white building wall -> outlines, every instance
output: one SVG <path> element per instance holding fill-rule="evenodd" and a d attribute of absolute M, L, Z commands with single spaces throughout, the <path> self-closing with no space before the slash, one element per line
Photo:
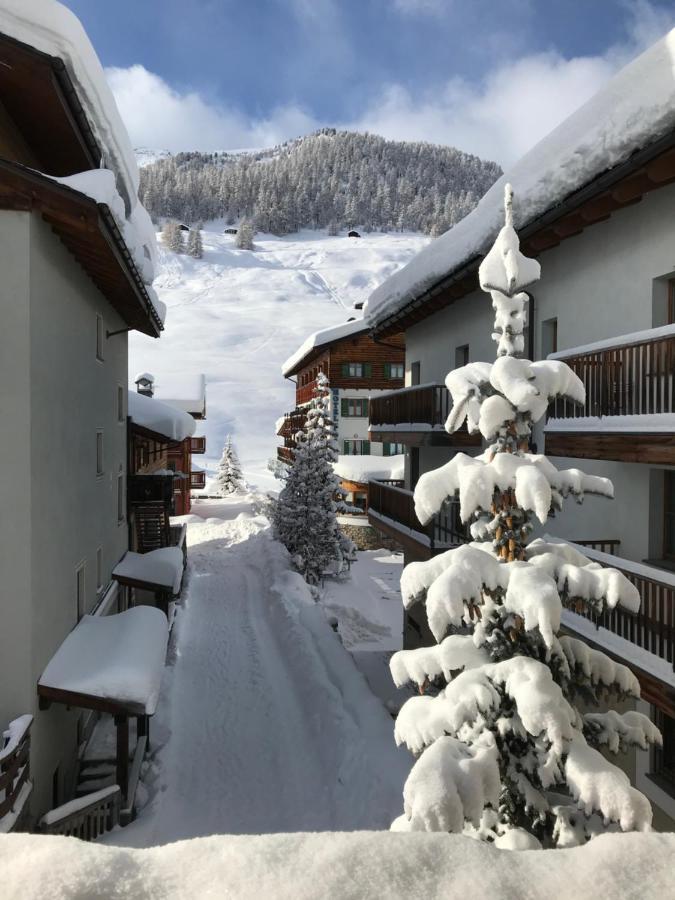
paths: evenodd
<path fill-rule="evenodd" d="M 96 316 L 103 316 L 103 331 L 122 329 L 126 326 L 53 232 L 37 215 L 4 213 L 0 215 L 0 236 L 17 228 L 21 235 L 16 248 L 2 240 L 2 278 L 3 338 L 3 396 L 16 410 L 8 433 L 20 452 L 3 440 L 2 472 L 13 461 L 16 465 L 9 487 L 3 477 L 3 490 L 14 491 L 11 517 L 3 516 L 0 525 L 0 545 L 15 550 L 11 588 L 4 599 L 2 641 L 21 649 L 21 665 L 15 668 L 15 651 L 0 654 L 0 724 L 26 711 L 35 714 L 31 760 L 34 785 L 32 812 L 38 816 L 51 806 L 54 776 L 60 788 L 67 791 L 73 776 L 79 711 L 69 712 L 57 704 L 47 711 L 38 711 L 36 683 L 53 653 L 77 622 L 76 568 L 85 563 L 85 613 L 93 608 L 97 598 L 97 548 L 102 548 L 102 583 L 108 584 L 111 570 L 128 546 L 126 521 L 117 522 L 117 476 L 120 471 L 126 479 L 126 408 L 120 422 L 117 387 L 127 383 L 127 334 L 118 335 L 103 343 L 103 362 L 96 359 Z M 103 430 L 103 476 L 96 473 L 96 430 Z M 16 290 L 8 293 L 8 278 L 16 283 Z"/>
<path fill-rule="evenodd" d="M 331 414 L 337 425 L 336 433 L 339 446 L 339 451 L 342 455 L 345 440 L 368 440 L 368 426 L 369 420 L 367 415 L 363 417 L 346 417 L 341 415 L 341 400 L 347 398 L 366 399 L 389 392 L 383 390 L 344 388 L 331 388 Z M 370 455 L 383 455 L 383 443 L 370 441 Z"/>

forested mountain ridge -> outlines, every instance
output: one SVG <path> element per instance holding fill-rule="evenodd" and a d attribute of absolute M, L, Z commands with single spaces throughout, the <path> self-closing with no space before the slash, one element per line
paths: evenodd
<path fill-rule="evenodd" d="M 333 231 L 347 227 L 386 231 L 395 230 L 438 234 L 448 229 L 467 214 L 501 174 L 500 166 L 455 149 L 421 142 L 390 141 L 375 135 L 325 129 L 267 150 L 232 153 L 187 152 L 161 158 L 142 168 L 140 198 L 154 219 L 171 217 L 190 224 L 222 217 L 232 223 L 248 218 L 259 231 L 281 235 L 303 228 L 327 228 Z"/>

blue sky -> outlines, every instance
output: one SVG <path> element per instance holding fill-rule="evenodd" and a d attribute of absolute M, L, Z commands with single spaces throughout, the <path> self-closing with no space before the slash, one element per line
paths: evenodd
<path fill-rule="evenodd" d="M 326 124 L 367 129 L 400 139 L 423 139 L 456 145 L 507 164 L 593 92 L 619 68 L 675 23 L 675 0 L 403 0 L 114 0 L 65 0 L 84 25 L 104 65 L 135 144 L 172 149 L 219 149 L 270 144 Z"/>

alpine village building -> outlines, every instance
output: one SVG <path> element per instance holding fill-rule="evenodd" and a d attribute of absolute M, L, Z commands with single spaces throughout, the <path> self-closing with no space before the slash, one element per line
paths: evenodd
<path fill-rule="evenodd" d="M 493 313 L 489 297 L 478 288 L 478 266 L 501 226 L 504 183 L 513 185 L 515 220 L 523 252 L 541 262 L 542 275 L 530 294 L 524 356 L 531 359 L 556 358 L 567 362 L 586 385 L 586 406 L 581 410 L 561 401 L 552 403 L 546 425 L 536 432 L 534 452 L 545 452 L 556 465 L 610 477 L 615 487 L 614 501 L 588 496 L 581 507 L 571 501 L 545 528 L 550 534 L 575 542 L 592 560 L 623 570 L 641 591 L 643 605 L 636 616 L 617 609 L 598 618 L 563 610 L 563 627 L 633 668 L 640 681 L 643 696 L 637 707 L 649 714 L 663 732 L 663 748 L 631 753 L 623 763 L 632 781 L 652 801 L 655 828 L 672 831 L 675 821 L 675 413 L 675 83 L 672 65 L 675 31 L 617 74 L 596 96 L 536 146 L 498 182 L 463 221 L 436 240 L 374 292 L 365 308 L 373 339 L 381 343 L 404 330 L 406 387 L 371 400 L 369 433 L 372 441 L 400 441 L 406 448 L 405 485 L 370 484 L 369 522 L 404 546 L 406 561 L 427 559 L 467 539 L 453 502 L 426 527 L 416 519 L 412 492 L 421 474 L 441 465 L 458 452 L 481 453 L 481 435 L 444 431 L 450 397 L 443 381 L 449 370 L 471 361 L 494 360 Z M 412 608 L 404 619 L 404 647 L 432 643 L 422 608 Z M 602 148 L 595 159 L 589 148 Z"/>
<path fill-rule="evenodd" d="M 371 440 L 368 433 L 369 405 L 373 397 L 404 386 L 405 351 L 402 333 L 392 334 L 382 341 L 374 340 L 369 333 L 367 323 L 361 319 L 351 319 L 346 323 L 314 333 L 303 344 L 282 366 L 285 378 L 295 379 L 295 408 L 278 421 L 277 433 L 284 439 L 284 445 L 277 448 L 278 459 L 283 463 L 293 463 L 295 436 L 304 426 L 306 419 L 306 407 L 312 399 L 318 373 L 322 372 L 327 376 L 330 390 L 330 414 L 334 424 L 339 456 L 336 472 L 340 478 L 345 500 L 350 506 L 366 511 L 368 504 L 368 485 L 370 477 L 391 477 L 392 473 L 401 477 L 403 446 L 395 436 L 393 440 Z"/>
<path fill-rule="evenodd" d="M 34 829 L 89 838 L 133 816 L 134 790 L 158 697 L 168 638 L 167 614 L 180 589 L 184 563 L 184 526 L 163 531 L 155 554 L 135 553 L 134 498 L 128 491 L 135 426 L 148 440 L 168 447 L 193 435 L 196 423 L 191 415 L 148 398 L 140 411 L 128 392 L 128 333 L 133 330 L 158 338 L 163 328 L 163 307 L 152 289 L 155 230 L 138 200 L 138 174 L 133 152 L 96 55 L 77 19 L 61 5 L 31 11 L 40 24 L 0 11 L 0 257 L 3 276 L 0 282 L 0 407 L 11 436 L 0 447 L 0 569 L 2 573 L 0 649 L 0 831 Z M 116 753 L 103 780 L 87 777 L 87 746 L 96 727 L 114 728 Z M 167 518 L 156 509 L 155 526 Z M 115 670 L 114 684 L 105 674 Z"/>

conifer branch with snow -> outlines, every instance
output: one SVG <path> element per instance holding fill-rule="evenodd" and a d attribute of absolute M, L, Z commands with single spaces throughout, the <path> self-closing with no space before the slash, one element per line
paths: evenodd
<path fill-rule="evenodd" d="M 334 435 L 334 425 L 330 416 L 328 379 L 322 371 L 318 373 L 313 399 L 308 407 L 304 428 L 295 436 L 296 444 L 294 460 L 276 505 L 273 523 L 276 537 L 288 548 L 294 565 L 309 584 L 316 585 L 328 574 L 340 575 L 355 557 L 354 544 L 340 532 L 336 516 L 337 509 L 335 499 L 341 489 L 332 465 L 337 461 L 337 446 Z"/>
<path fill-rule="evenodd" d="M 613 497 L 611 481 L 573 469 L 559 471 L 548 458 L 528 452 L 532 427 L 556 396 L 584 402 L 584 385 L 563 362 L 522 360 L 525 288 L 540 278 L 539 263 L 522 255 L 512 221 L 512 191 L 506 186 L 505 224 L 479 270 L 480 287 L 492 296 L 498 357 L 494 363 L 472 363 L 450 372 L 445 381 L 454 403 L 445 428 L 452 433 L 464 423 L 491 443 L 478 457 L 457 453 L 445 466 L 422 475 L 415 489 L 415 509 L 422 524 L 428 522 L 448 500 L 459 498 L 461 519 L 470 524 L 473 543 L 407 566 L 400 581 L 405 606 L 423 602 L 437 646 L 398 652 L 390 662 L 395 683 L 415 682 L 423 695 L 406 701 L 396 722 L 396 740 L 419 756 L 404 788 L 404 813 L 391 827 L 397 830 L 437 830 L 461 832 L 511 848 L 575 846 L 605 831 L 650 830 L 650 803 L 598 749 L 614 752 L 661 742 L 660 734 L 648 718 L 637 712 L 580 713 L 574 702 L 639 696 L 639 684 L 630 670 L 574 638 L 559 635 L 562 607 L 599 612 L 619 605 L 635 613 L 641 604 L 637 589 L 620 571 L 601 567 L 564 543 L 529 540 L 535 519 L 542 523 L 570 495 L 580 503 L 588 492 Z"/>

